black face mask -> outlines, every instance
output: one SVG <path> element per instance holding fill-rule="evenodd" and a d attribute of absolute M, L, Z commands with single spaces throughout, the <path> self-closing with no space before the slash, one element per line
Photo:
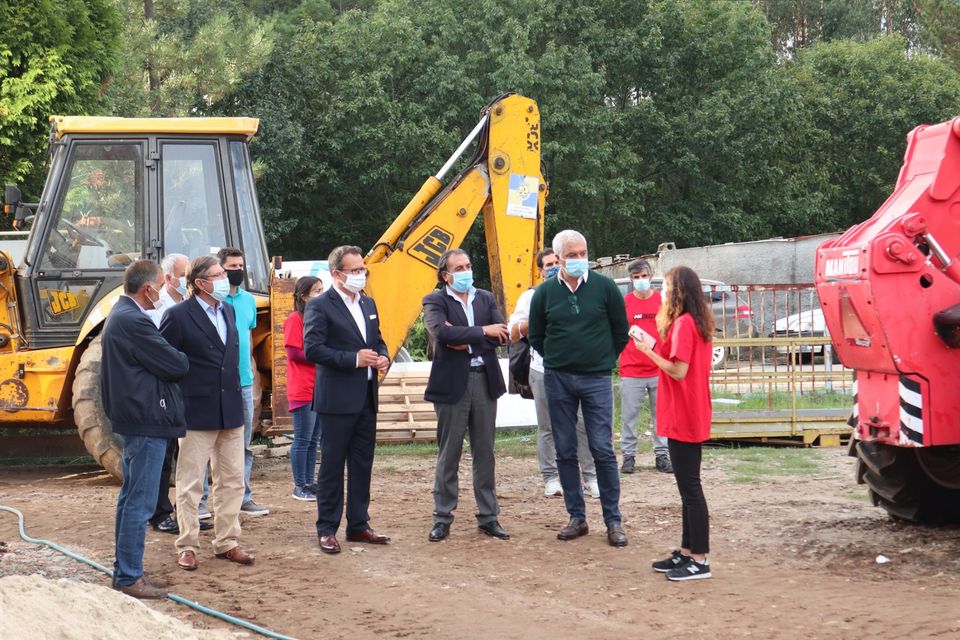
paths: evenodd
<path fill-rule="evenodd" d="M 236 269 L 234 270 L 226 270 L 227 277 L 230 285 L 235 287 L 243 284 L 244 280 L 244 269 Z"/>

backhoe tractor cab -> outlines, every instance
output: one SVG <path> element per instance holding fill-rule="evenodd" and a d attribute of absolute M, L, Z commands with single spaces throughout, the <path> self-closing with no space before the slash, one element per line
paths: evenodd
<path fill-rule="evenodd" d="M 158 261 L 171 252 L 192 257 L 214 253 L 224 246 L 240 246 L 246 255 L 246 289 L 258 297 L 258 306 L 267 311 L 269 286 L 268 263 L 247 144 L 258 128 L 256 118 L 139 119 L 58 116 L 51 118 L 49 172 L 38 203 L 22 203 L 20 191 L 14 184 L 5 187 L 4 211 L 18 230 L 0 235 L 0 295 L 6 298 L 0 308 L 0 426 L 68 428 L 75 423 L 89 452 L 114 475 L 120 476 L 119 446 L 101 409 L 99 390 L 100 333 L 105 317 L 122 292 L 123 269 L 136 259 L 146 258 Z M 262 343 L 266 335 L 256 336 L 254 344 Z"/>
<path fill-rule="evenodd" d="M 839 358 L 855 371 L 855 403 L 852 418 L 851 454 L 857 456 L 857 480 L 868 485 L 871 500 L 898 520 L 931 524 L 960 521 L 960 394 L 955 390 L 960 370 L 960 340 L 958 336 L 960 288 L 960 118 L 936 125 L 918 127 L 909 134 L 904 163 L 894 192 L 871 218 L 853 227 L 836 239 L 826 241 L 817 250 L 815 279 L 826 323 Z"/>

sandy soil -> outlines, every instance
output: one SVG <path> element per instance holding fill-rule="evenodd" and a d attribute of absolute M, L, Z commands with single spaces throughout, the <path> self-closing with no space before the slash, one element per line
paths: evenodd
<path fill-rule="evenodd" d="M 868 504 L 863 489 L 852 482 L 852 461 L 840 448 L 808 451 L 819 464 L 814 474 L 762 476 L 762 482 L 738 483 L 730 456 L 708 458 L 703 475 L 712 516 L 712 580 L 670 584 L 648 566 L 677 545 L 679 526 L 678 500 L 672 477 L 652 471 L 650 454 L 643 455 L 639 472 L 623 478 L 622 508 L 630 546 L 617 550 L 606 545 L 598 500 L 588 500 L 590 536 L 562 544 L 554 534 L 566 520 L 561 498 L 543 498 L 534 458 L 502 457 L 497 461 L 502 524 L 514 537 L 506 543 L 477 534 L 472 514 L 474 505 L 467 472 L 461 471 L 461 510 L 448 541 L 429 543 L 433 459 L 429 457 L 380 455 L 375 465 L 371 525 L 394 539 L 385 547 L 344 543 L 340 556 L 321 555 L 313 526 L 314 506 L 291 499 L 287 460 L 259 460 L 254 473 L 254 496 L 273 510 L 270 516 L 244 521 L 244 545 L 258 555 L 254 567 L 240 567 L 214 558 L 209 545 L 202 551 L 197 573 L 177 570 L 172 536 L 149 531 L 146 559 L 147 569 L 168 579 L 172 592 L 298 638 L 616 638 L 741 638 L 957 637 L 960 623 L 960 528 L 931 529 L 902 526 Z M 87 468 L 0 469 L 0 502 L 24 510 L 30 535 L 51 539 L 111 565 L 113 517 L 117 489 L 103 473 Z M 107 583 L 91 570 L 20 546 L 13 517 L 0 513 L 0 540 L 20 553 L 0 553 L 0 574 L 30 574 L 41 568 L 51 576 Z M 167 601 L 148 605 L 204 628 L 224 628 L 221 624 Z M 880 553 L 892 562 L 877 564 Z"/>

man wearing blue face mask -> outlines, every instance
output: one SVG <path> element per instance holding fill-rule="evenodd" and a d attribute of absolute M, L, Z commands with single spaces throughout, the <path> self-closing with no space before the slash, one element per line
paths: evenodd
<path fill-rule="evenodd" d="M 619 504 L 620 487 L 616 456 L 612 442 L 613 398 L 611 371 L 628 340 L 628 326 L 623 298 L 613 280 L 601 274 L 589 272 L 586 238 L 575 230 L 564 230 L 555 236 L 552 243 L 554 251 L 560 258 L 561 270 L 557 278 L 545 282 L 538 287 L 531 302 L 529 325 L 529 342 L 544 358 L 544 381 L 557 456 L 557 464 L 569 521 L 557 534 L 559 540 L 572 540 L 588 533 L 583 492 L 580 485 L 576 427 L 578 409 L 582 409 L 589 446 L 596 468 L 602 510 L 609 544 L 620 548 L 628 543 L 622 525 Z"/>
<path fill-rule="evenodd" d="M 213 550 L 216 557 L 243 565 L 251 565 L 255 558 L 239 546 L 241 530 L 239 516 L 244 490 L 243 474 L 244 454 L 243 424 L 244 420 L 239 371 L 239 337 L 233 308 L 224 302 L 231 288 L 226 272 L 214 256 L 202 256 L 193 259 L 189 266 L 188 285 L 193 294 L 187 300 L 167 310 L 160 327 L 161 334 L 170 344 L 187 355 L 190 369 L 181 382 L 185 408 L 187 435 L 179 440 L 180 450 L 176 473 L 177 501 L 177 518 L 180 534 L 176 542 L 179 567 L 185 570 L 197 570 L 200 547 L 198 509 L 207 463 L 211 464 L 214 531 Z"/>
<path fill-rule="evenodd" d="M 433 345 L 434 358 L 424 398 L 434 404 L 438 420 L 437 432 L 438 450 L 434 489 L 435 508 L 433 518 L 434 525 L 427 538 L 435 543 L 448 537 L 458 502 L 458 474 L 464 436 L 469 433 L 473 470 L 473 482 L 479 532 L 505 541 L 510 537 L 498 522 L 499 507 L 496 496 L 494 446 L 497 399 L 507 391 L 496 355 L 496 347 L 507 343 L 507 326 L 491 292 L 474 287 L 472 267 L 469 255 L 461 249 L 452 249 L 442 255 L 438 264 L 438 280 L 441 288 L 423 298 L 424 322 Z"/>
<path fill-rule="evenodd" d="M 665 473 L 673 473 L 669 457 L 667 438 L 656 434 L 656 410 L 659 368 L 630 341 L 624 349 L 620 357 L 621 384 L 620 388 L 622 429 L 621 434 L 621 451 L 623 456 L 622 473 L 634 473 L 638 436 L 637 421 L 646 396 L 648 400 L 652 419 L 652 434 L 656 470 Z M 651 336 L 658 338 L 656 316 L 662 304 L 660 293 L 651 288 L 652 271 L 648 261 L 640 259 L 631 262 L 627 268 L 633 285 L 624 298 L 628 322 L 638 327 Z"/>
<path fill-rule="evenodd" d="M 160 299 L 149 313 L 158 328 L 166 311 L 183 300 L 186 293 L 186 273 L 189 263 L 187 256 L 176 253 L 166 254 L 160 265 L 164 279 L 164 285 L 160 291 Z M 172 470 L 175 466 L 178 452 L 178 443 L 176 438 L 171 438 L 168 442 L 161 473 L 158 497 L 154 513 L 149 521 L 154 530 L 165 533 L 178 534 L 179 530 L 174 513 L 174 509 L 169 497 L 169 483 Z"/>
<path fill-rule="evenodd" d="M 161 269 L 164 275 L 164 285 L 160 292 L 160 298 L 151 315 L 155 323 L 159 327 L 166 310 L 183 300 L 186 295 L 186 274 L 189 264 L 189 258 L 182 254 L 172 253 L 166 255 L 161 263 Z"/>
<path fill-rule="evenodd" d="M 539 469 L 544 481 L 544 495 L 548 497 L 562 496 L 562 489 L 557 468 L 556 453 L 549 413 L 549 406 L 544 385 L 543 357 L 535 350 L 531 350 L 529 377 L 530 386 L 534 399 L 538 426 L 537 435 L 537 456 Z M 590 453 L 582 413 L 580 413 L 577 422 L 578 453 L 583 479 L 584 493 L 596 498 L 600 496 L 593 459 Z M 510 340 L 515 343 L 526 337 L 529 332 L 529 315 L 530 305 L 535 289 L 531 287 L 520 296 L 509 320 Z M 560 270 L 559 258 L 549 246 L 537 254 L 537 264 L 543 280 L 547 281 L 557 278 Z"/>

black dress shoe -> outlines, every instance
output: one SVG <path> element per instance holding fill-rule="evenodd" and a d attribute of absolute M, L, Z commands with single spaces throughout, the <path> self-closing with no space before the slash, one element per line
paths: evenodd
<path fill-rule="evenodd" d="M 179 529 L 177 521 L 172 516 L 168 516 L 158 523 L 153 524 L 152 526 L 155 531 L 173 534 L 179 534 Z"/>
<path fill-rule="evenodd" d="M 478 526 L 479 530 L 489 536 L 504 540 L 509 540 L 510 536 L 500 525 L 496 520 Z"/>
<path fill-rule="evenodd" d="M 429 541 L 434 542 L 444 540 L 449 534 L 450 524 L 440 522 L 435 524 L 428 537 Z"/>
<path fill-rule="evenodd" d="M 199 520 L 199 527 L 201 531 L 205 531 L 213 529 L 214 525 L 212 521 L 208 520 Z"/>

